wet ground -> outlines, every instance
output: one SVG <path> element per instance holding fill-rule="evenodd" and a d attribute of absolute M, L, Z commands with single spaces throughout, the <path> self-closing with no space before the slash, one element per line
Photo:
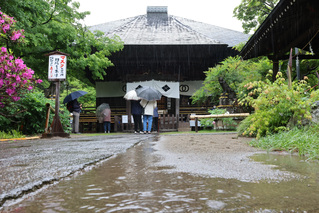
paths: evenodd
<path fill-rule="evenodd" d="M 61 138 L 15 141 L 0 142 L 0 207 L 8 200 L 15 199 L 34 191 L 44 186 L 60 180 L 99 162 L 117 154 L 125 152 L 129 148 L 151 136 L 136 135 L 132 134 L 114 135 L 109 135 L 89 137 L 75 135 L 70 138 Z"/>
<path fill-rule="evenodd" d="M 17 200 L 12 200 L 3 205 L 2 212 L 319 212 L 319 169 L 318 162 L 309 162 L 297 156 L 284 153 L 269 154 L 249 147 L 241 140 L 232 135 L 219 136 L 215 135 L 187 135 L 185 136 L 152 136 L 146 137 L 137 145 L 99 163 L 93 165 L 88 169 L 41 188 L 34 193 L 30 193 Z"/>

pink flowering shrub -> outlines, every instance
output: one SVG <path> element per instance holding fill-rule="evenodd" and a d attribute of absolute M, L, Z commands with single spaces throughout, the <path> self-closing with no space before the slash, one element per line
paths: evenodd
<path fill-rule="evenodd" d="M 1 47 L 0 54 L 0 108 L 5 106 L 7 104 L 13 102 L 18 101 L 24 93 L 33 89 L 35 83 L 40 83 L 43 81 L 39 79 L 37 80 L 33 77 L 34 71 L 26 66 L 23 60 L 19 58 L 15 58 L 10 51 L 5 47 Z M 16 42 L 20 42 L 24 37 L 23 30 L 15 30 L 14 27 L 16 21 L 11 17 L 5 14 L 0 11 L 0 44 L 3 43 L 2 40 L 6 41 L 9 40 Z"/>
<path fill-rule="evenodd" d="M 24 38 L 23 32 L 25 31 L 23 30 L 16 30 L 14 29 L 16 21 L 14 18 L 9 16 L 5 14 L 0 11 L 0 34 L 1 38 L 9 39 L 13 41 L 17 41 L 22 38 Z"/>

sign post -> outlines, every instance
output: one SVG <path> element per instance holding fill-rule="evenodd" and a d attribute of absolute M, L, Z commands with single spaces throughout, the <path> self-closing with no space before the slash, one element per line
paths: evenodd
<path fill-rule="evenodd" d="M 64 132 L 60 119 L 59 115 L 60 101 L 59 99 L 60 95 L 60 81 L 64 81 L 66 78 L 66 74 L 67 56 L 69 56 L 69 54 L 57 51 L 56 51 L 46 54 L 46 56 L 49 56 L 48 80 L 50 81 L 54 81 L 56 85 L 55 109 L 55 115 L 49 131 L 45 133 L 42 134 L 42 137 L 52 137 L 56 136 L 63 137 L 70 137 L 70 134 Z"/>

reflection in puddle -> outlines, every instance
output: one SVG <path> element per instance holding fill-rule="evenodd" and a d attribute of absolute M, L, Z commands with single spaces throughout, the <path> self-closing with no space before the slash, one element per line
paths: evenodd
<path fill-rule="evenodd" d="M 275 166 L 281 170 L 302 174 L 307 178 L 270 183 L 266 181 L 252 182 L 244 182 L 233 179 L 214 178 L 192 175 L 180 172 L 165 172 L 172 167 L 154 167 L 160 158 L 151 151 L 154 143 L 145 142 L 116 157 L 109 160 L 88 172 L 63 181 L 12 207 L 15 212 L 281 212 L 318 212 L 319 192 L 319 173 L 318 164 L 306 162 L 297 157 L 284 155 L 270 155 L 264 154 L 252 156 L 254 160 Z"/>

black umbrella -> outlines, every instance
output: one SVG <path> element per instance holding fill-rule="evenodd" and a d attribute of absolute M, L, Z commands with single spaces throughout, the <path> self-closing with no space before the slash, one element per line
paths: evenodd
<path fill-rule="evenodd" d="M 137 89 L 136 90 L 137 96 L 148 101 L 159 100 L 160 100 L 162 95 L 157 89 L 147 86 L 144 86 L 142 87 L 141 87 Z"/>
<path fill-rule="evenodd" d="M 80 97 L 88 93 L 84 91 L 76 91 L 74 92 L 73 92 L 66 96 L 63 101 L 63 104 L 67 103 Z"/>

